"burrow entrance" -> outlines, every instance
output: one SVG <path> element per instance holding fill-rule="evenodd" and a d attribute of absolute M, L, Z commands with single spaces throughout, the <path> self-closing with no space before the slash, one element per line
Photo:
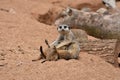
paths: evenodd
<path fill-rule="evenodd" d="M 36 14 L 34 13 L 33 16 L 38 22 L 43 23 L 48 25 L 51 25 L 54 24 L 55 21 L 60 12 L 62 11 L 62 8 L 52 8 L 47 11 L 46 13 L 43 14 Z M 35 14 L 35 15 L 34 15 Z"/>

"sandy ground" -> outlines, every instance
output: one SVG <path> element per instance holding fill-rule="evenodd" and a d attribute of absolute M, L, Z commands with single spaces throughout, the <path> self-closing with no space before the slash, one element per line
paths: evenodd
<path fill-rule="evenodd" d="M 0 80 L 120 80 L 120 70 L 116 68 L 115 68 L 110 64 L 98 57 L 93 55 L 87 54 L 87 52 L 81 52 L 80 55 L 80 59 L 78 60 L 68 60 L 70 61 L 62 60 L 43 63 L 42 65 L 41 61 L 33 62 L 32 63 L 32 59 L 36 59 L 39 55 L 39 47 L 41 44 L 45 48 L 46 46 L 44 42 L 45 39 L 48 39 L 50 43 L 56 38 L 58 34 L 56 30 L 56 27 L 54 26 L 47 25 L 39 22 L 35 19 L 36 14 L 45 14 L 51 8 L 60 8 L 65 7 L 68 5 L 74 6 L 78 4 L 86 3 L 95 6 L 93 5 L 101 4 L 101 0 L 78 0 L 74 2 L 73 0 L 23 0 L 0 0 Z M 89 39 L 94 40 L 95 38 L 89 36 Z"/>

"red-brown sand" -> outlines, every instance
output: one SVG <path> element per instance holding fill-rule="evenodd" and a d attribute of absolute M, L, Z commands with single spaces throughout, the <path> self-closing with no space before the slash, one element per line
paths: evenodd
<path fill-rule="evenodd" d="M 80 3 L 92 3 L 92 5 L 96 4 L 97 3 L 101 3 L 101 1 L 99 0 L 48 0 L 0 0 L 0 80 L 120 80 L 120 70 L 117 68 L 115 68 L 110 64 L 106 62 L 102 59 L 96 56 L 89 54 L 86 53 L 88 52 L 80 52 L 80 59 L 78 60 L 73 60 L 73 59 L 66 61 L 68 60 L 61 60 L 63 59 L 56 61 L 46 62 L 42 64 L 41 61 L 32 62 L 32 59 L 36 59 L 39 55 L 39 46 L 41 45 L 45 48 L 46 46 L 44 42 L 45 39 L 49 39 L 48 40 L 50 44 L 53 40 L 55 40 L 58 34 L 55 26 L 46 25 L 46 24 L 38 22 L 35 18 L 36 14 L 43 14 L 47 13 L 49 9 L 56 7 L 64 7 L 68 5 L 74 5 Z M 89 38 L 93 40 L 97 38 L 90 37 Z"/>

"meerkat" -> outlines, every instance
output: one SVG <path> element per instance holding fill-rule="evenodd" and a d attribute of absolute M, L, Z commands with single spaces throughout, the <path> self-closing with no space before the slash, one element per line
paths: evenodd
<path fill-rule="evenodd" d="M 47 61 L 56 60 L 60 58 L 69 59 L 73 58 L 74 59 L 78 58 L 78 57 L 80 50 L 79 43 L 77 43 L 76 39 L 75 41 L 75 36 L 74 35 L 70 29 L 71 28 L 67 25 L 64 24 L 60 25 L 57 27 L 57 29 L 59 33 L 59 35 L 57 39 L 56 39 L 50 46 L 46 40 L 45 39 L 45 43 L 49 46 L 48 47 L 44 52 L 42 49 L 42 45 L 40 48 L 41 56 L 40 54 L 41 58 L 36 59 L 38 60 L 43 59 L 45 59 L 45 61 Z M 36 60 L 32 60 L 35 61 L 36 61 Z"/>
<path fill-rule="evenodd" d="M 61 26 L 60 24 L 57 28 L 58 33 L 59 31 L 59 35 L 58 38 L 51 44 L 49 45 L 51 46 L 56 46 L 62 42 L 65 41 L 71 41 L 75 39 L 75 37 L 71 30 L 70 31 L 70 26 L 63 24 Z"/>
<path fill-rule="evenodd" d="M 41 45 L 40 47 L 40 51 L 45 60 L 41 62 L 44 63 L 46 61 L 55 61 L 59 59 L 67 59 L 65 60 L 72 59 L 78 59 L 79 58 L 80 48 L 77 42 L 75 41 L 65 41 L 60 44 L 56 46 L 51 46 L 44 51 L 43 50 Z M 48 43 L 47 45 L 49 46 Z"/>

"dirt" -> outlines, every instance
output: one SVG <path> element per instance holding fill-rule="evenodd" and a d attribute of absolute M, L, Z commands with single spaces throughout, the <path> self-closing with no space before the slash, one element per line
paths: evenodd
<path fill-rule="evenodd" d="M 80 56 L 79 60 L 60 60 L 56 61 L 46 62 L 43 65 L 41 62 L 42 60 L 34 62 L 31 61 L 39 56 L 39 46 L 41 45 L 45 48 L 47 47 L 44 42 L 46 38 L 50 43 L 55 40 L 58 34 L 54 25 L 49 25 L 38 21 L 38 19 L 39 15 L 43 15 L 47 14 L 48 11 L 52 9 L 56 12 L 55 16 L 53 16 L 53 23 L 58 13 L 56 13 L 60 10 L 69 5 L 75 5 L 79 3 L 79 4 L 86 3 L 87 1 L 87 5 L 89 3 L 94 6 L 96 3 L 96 5 L 100 3 L 101 5 L 101 1 L 97 0 L 96 2 L 93 0 L 80 0 L 75 1 L 65 0 L 1 0 L 0 3 L 0 80 L 89 80 L 120 80 L 120 75 L 119 77 L 120 72 L 119 68 L 115 68 L 110 64 L 106 62 L 98 56 L 92 55 L 93 54 L 88 54 L 88 52 L 80 52 Z M 90 36 L 89 36 L 90 41 L 91 40 L 99 40 L 95 38 Z M 48 23 L 51 24 L 51 22 Z"/>

